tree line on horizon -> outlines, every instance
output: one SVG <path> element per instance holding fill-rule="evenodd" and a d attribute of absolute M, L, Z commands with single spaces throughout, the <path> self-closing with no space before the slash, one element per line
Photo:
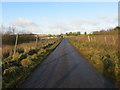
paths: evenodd
<path fill-rule="evenodd" d="M 120 33 L 120 27 L 118 26 L 116 26 L 116 27 L 112 29 L 103 30 L 97 31 L 95 31 L 91 34 L 96 35 L 107 35 L 120 34 L 119 31 Z"/>
<path fill-rule="evenodd" d="M 87 34 L 87 32 L 84 32 L 84 35 L 107 35 L 118 34 L 119 33 L 120 35 L 119 31 L 120 33 L 120 27 L 118 26 L 115 27 L 115 28 L 104 30 L 97 31 L 93 31 L 91 34 Z M 66 36 L 76 36 L 81 35 L 81 32 L 79 31 L 77 32 L 70 32 L 63 34 Z M 83 35 L 83 34 L 82 33 L 82 35 Z"/>

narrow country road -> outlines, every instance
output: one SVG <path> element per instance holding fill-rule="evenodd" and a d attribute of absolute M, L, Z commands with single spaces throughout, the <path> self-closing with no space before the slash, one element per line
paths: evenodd
<path fill-rule="evenodd" d="M 59 45 L 47 58 L 43 63 L 39 65 L 31 75 L 24 81 L 20 87 L 21 88 L 112 88 L 114 87 L 109 81 L 96 71 L 96 69 L 90 64 L 88 62 L 83 56 L 78 53 L 68 41 L 67 39 L 63 39 L 61 43 Z"/>

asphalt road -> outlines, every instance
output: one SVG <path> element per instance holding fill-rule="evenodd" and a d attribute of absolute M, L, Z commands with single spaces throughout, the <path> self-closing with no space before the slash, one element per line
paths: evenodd
<path fill-rule="evenodd" d="M 24 81 L 20 87 L 21 88 L 112 88 L 114 87 L 113 84 L 111 84 L 109 80 L 108 80 L 99 73 L 96 70 L 92 65 L 88 63 L 88 62 L 83 56 L 78 53 L 68 41 L 67 39 L 63 39 L 59 46 L 47 57 L 43 63 L 39 65 L 31 75 Z"/>

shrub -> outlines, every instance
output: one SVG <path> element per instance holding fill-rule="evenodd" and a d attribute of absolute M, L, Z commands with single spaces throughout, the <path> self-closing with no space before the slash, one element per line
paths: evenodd
<path fill-rule="evenodd" d="M 38 52 L 36 51 L 38 50 L 33 49 L 29 51 L 28 54 L 28 55 L 32 55 Z"/>
<path fill-rule="evenodd" d="M 111 58 L 109 54 L 101 54 L 100 57 L 102 58 L 100 58 L 103 62 L 104 64 L 104 68 L 107 69 L 111 66 L 113 66 L 113 60 L 112 62 Z"/>
<path fill-rule="evenodd" d="M 26 54 L 22 54 L 18 60 L 18 61 L 22 61 L 20 60 L 27 58 L 27 54 L 25 53 Z"/>
<path fill-rule="evenodd" d="M 19 63 L 24 67 L 30 67 L 28 66 L 32 64 L 32 61 L 29 59 L 24 59 Z"/>
<path fill-rule="evenodd" d="M 24 72 L 23 74 L 24 69 L 19 67 L 13 66 L 12 67 L 8 67 L 10 68 L 4 70 L 3 75 L 2 79 L 3 78 L 2 82 L 2 86 L 3 88 L 7 88 L 12 87 L 10 88 L 16 87 L 16 85 L 21 81 L 17 81 L 21 78 L 17 78 L 19 77 L 24 74 Z"/>
<path fill-rule="evenodd" d="M 15 51 L 21 54 L 22 53 L 24 53 L 24 49 L 23 48 L 19 48 Z"/>
<path fill-rule="evenodd" d="M 42 53 L 42 52 L 46 52 L 46 50 L 42 48 L 42 49 L 39 50 L 38 55 Z"/>
<path fill-rule="evenodd" d="M 10 66 L 19 66 L 19 64 L 18 60 L 12 60 L 8 62 Z"/>
<path fill-rule="evenodd" d="M 7 75 L 11 73 L 15 73 L 15 67 L 9 67 L 9 68 L 4 70 L 3 75 Z"/>
<path fill-rule="evenodd" d="M 10 67 L 15 66 L 19 66 L 19 63 L 15 60 L 16 61 L 11 60 L 11 61 L 3 63 L 2 65 L 2 69 L 4 72 L 4 70 L 9 68 Z"/>
<path fill-rule="evenodd" d="M 4 51 L 6 49 L 3 49 L 2 53 L 2 57 L 3 59 L 8 58 L 8 57 L 13 55 L 13 50 L 11 49 Z"/>
<path fill-rule="evenodd" d="M 43 49 L 45 49 L 49 46 L 44 46 Z"/>
<path fill-rule="evenodd" d="M 10 61 L 12 58 L 12 56 L 7 57 L 9 58 L 2 59 L 4 63 L 5 62 Z"/>
<path fill-rule="evenodd" d="M 2 73 L 5 69 L 9 68 L 9 66 L 8 62 L 6 62 L 2 64 Z"/>
<path fill-rule="evenodd" d="M 37 54 L 35 54 L 29 57 L 32 61 L 34 61 L 39 60 L 37 58 Z"/>
<path fill-rule="evenodd" d="M 16 52 L 14 56 L 14 60 L 18 60 L 19 59 L 21 55 L 17 52 Z"/>
<path fill-rule="evenodd" d="M 3 58 L 7 58 L 9 56 L 10 52 L 4 52 L 3 54 Z"/>

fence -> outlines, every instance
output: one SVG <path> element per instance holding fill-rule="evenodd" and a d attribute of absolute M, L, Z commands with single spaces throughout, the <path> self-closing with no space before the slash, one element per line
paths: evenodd
<path fill-rule="evenodd" d="M 30 49 L 35 49 L 39 47 L 39 48 L 47 45 L 50 43 L 53 43 L 55 39 L 56 38 L 50 38 L 52 39 L 46 38 L 42 38 L 46 36 L 32 35 L 4 35 L 2 36 L 3 40 L 2 42 L 3 48 L 3 52 L 2 50 L 3 58 L 3 59 L 9 56 L 12 56 L 14 58 L 17 50 L 17 52 L 24 52 L 32 50 Z"/>

